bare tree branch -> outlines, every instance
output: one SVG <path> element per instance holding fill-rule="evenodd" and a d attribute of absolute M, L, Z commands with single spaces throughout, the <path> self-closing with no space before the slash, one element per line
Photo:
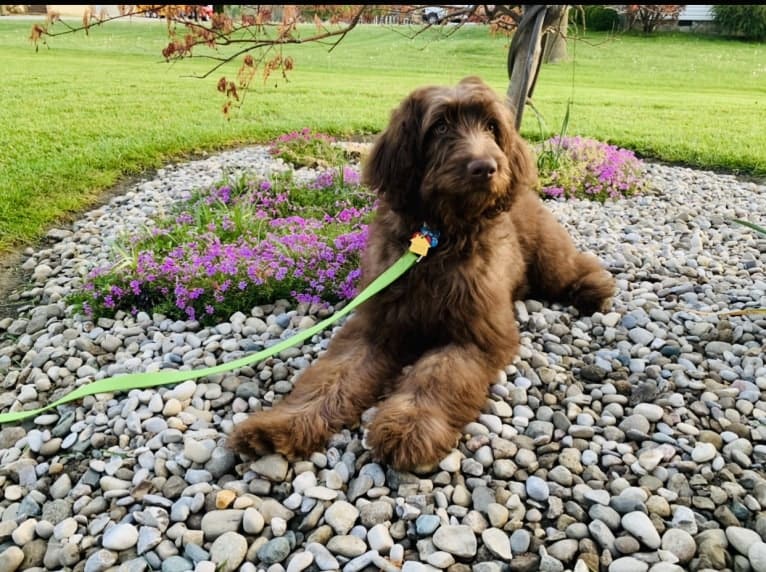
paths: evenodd
<path fill-rule="evenodd" d="M 189 58 L 193 57 L 213 60 L 218 62 L 215 66 L 203 74 L 194 76 L 200 78 L 206 78 L 222 66 L 250 52 L 265 48 L 310 43 L 320 43 L 329 38 L 336 38 L 328 44 L 331 52 L 359 22 L 364 9 L 363 7 L 348 25 L 338 30 L 316 34 L 307 38 L 297 38 L 291 37 L 279 39 L 254 40 L 245 38 L 241 39 L 233 39 L 227 36 L 222 36 L 216 46 L 230 46 L 247 43 L 247 47 L 226 56 L 217 56 L 205 54 L 196 55 L 191 53 L 182 57 Z M 200 41 L 195 43 L 190 47 L 196 47 L 205 44 Z"/>
<path fill-rule="evenodd" d="M 279 5 L 279 21 L 275 22 L 271 10 L 264 5 L 253 5 L 254 9 L 241 15 L 238 21 L 224 14 L 213 14 L 209 22 L 190 21 L 184 17 L 189 8 L 181 5 L 150 5 L 128 14 L 91 20 L 90 13 L 84 18 L 82 26 L 73 26 L 53 16 L 45 25 L 35 24 L 30 35 L 32 42 L 47 44 L 46 39 L 72 33 L 123 18 L 155 12 L 163 15 L 167 23 L 169 42 L 161 52 L 166 61 L 172 62 L 187 58 L 200 58 L 214 62 L 208 70 L 190 76 L 202 79 L 210 77 L 230 62 L 242 60 L 235 79 L 219 78 L 217 89 L 226 96 L 225 113 L 234 105 L 240 106 L 259 69 L 265 82 L 277 70 L 287 81 L 287 73 L 293 69 L 292 57 L 283 55 L 284 47 L 313 43 L 325 45 L 331 53 L 359 23 L 381 16 L 410 21 L 418 15 L 422 16 L 427 6 L 442 10 L 437 23 L 422 21 L 408 33 L 396 27 L 389 28 L 411 40 L 438 26 L 442 40 L 456 34 L 468 21 L 489 24 L 492 32 L 512 36 L 508 58 L 509 86 L 509 104 L 514 107 L 518 127 L 526 103 L 532 95 L 540 68 L 540 55 L 545 36 L 555 24 L 561 25 L 561 5 L 414 5 L 408 7 L 375 5 Z M 316 31 L 301 38 L 297 25 L 302 12 L 313 19 Z M 65 30 L 51 30 L 55 22 L 61 22 Z"/>
<path fill-rule="evenodd" d="M 333 51 L 352 29 L 356 27 L 365 11 L 365 7 L 363 4 L 350 23 L 342 30 L 337 39 L 333 44 L 329 51 Z"/>

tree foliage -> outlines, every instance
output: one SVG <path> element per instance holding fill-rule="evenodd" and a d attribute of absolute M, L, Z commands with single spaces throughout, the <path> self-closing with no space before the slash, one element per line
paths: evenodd
<path fill-rule="evenodd" d="M 766 5 L 736 5 L 729 4 L 725 5 L 713 5 L 713 12 L 716 24 L 723 33 L 733 36 L 738 36 L 748 40 L 762 41 L 766 40 Z"/>
<path fill-rule="evenodd" d="M 599 5 L 589 5 L 583 7 L 582 14 L 576 11 L 570 12 L 570 20 L 574 19 L 575 24 L 581 19 L 585 28 L 591 31 L 604 31 L 608 32 L 620 29 L 620 17 L 618 11 L 610 7 Z"/>
<path fill-rule="evenodd" d="M 625 11 L 628 23 L 628 28 L 632 29 L 636 23 L 640 24 L 643 32 L 647 34 L 652 33 L 656 30 L 658 26 L 664 23 L 677 22 L 679 15 L 686 5 L 625 5 Z"/>

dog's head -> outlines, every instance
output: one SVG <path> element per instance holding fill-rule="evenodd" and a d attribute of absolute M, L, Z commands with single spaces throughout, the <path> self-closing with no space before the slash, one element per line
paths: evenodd
<path fill-rule="evenodd" d="M 476 77 L 467 77 L 454 87 L 431 86 L 418 89 L 408 96 L 393 113 L 388 127 L 378 138 L 365 165 L 363 176 L 364 182 L 379 193 L 392 209 L 417 221 L 450 224 L 449 218 L 469 223 L 510 208 L 516 189 L 534 183 L 536 170 L 525 144 L 514 129 L 512 116 L 508 107 L 489 86 Z"/>

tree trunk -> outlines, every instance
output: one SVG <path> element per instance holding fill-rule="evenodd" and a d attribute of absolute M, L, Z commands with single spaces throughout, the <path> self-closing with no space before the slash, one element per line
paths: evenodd
<path fill-rule="evenodd" d="M 566 18 L 561 19 L 566 6 L 562 5 L 525 5 L 524 12 L 512 39 L 509 51 L 507 67 L 509 76 L 509 84 L 507 92 L 508 102 L 515 116 L 515 122 L 516 130 L 520 129 L 527 100 L 532 96 L 542 61 L 542 41 L 544 33 L 562 22 L 566 23 Z"/>
<path fill-rule="evenodd" d="M 526 5 L 521 21 L 514 34 L 509 51 L 508 62 L 509 84 L 507 92 L 508 102 L 515 116 L 515 129 L 520 129 L 528 94 L 533 86 L 533 81 L 536 75 L 536 69 L 540 61 L 542 32 L 546 9 L 546 5 Z"/>
<path fill-rule="evenodd" d="M 567 36 L 568 22 L 570 6 L 567 5 L 562 12 L 558 22 L 554 25 L 554 29 L 548 32 L 545 36 L 545 44 L 543 58 L 544 63 L 558 63 L 567 60 Z"/>

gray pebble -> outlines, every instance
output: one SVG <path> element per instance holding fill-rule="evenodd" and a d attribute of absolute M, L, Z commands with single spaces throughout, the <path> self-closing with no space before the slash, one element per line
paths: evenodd
<path fill-rule="evenodd" d="M 501 530 L 496 528 L 488 528 L 481 533 L 481 537 L 485 547 L 496 557 L 506 561 L 512 560 L 512 552 L 510 540 L 507 534 Z"/>
<path fill-rule="evenodd" d="M 335 558 L 323 545 L 316 543 L 310 543 L 306 546 L 306 550 L 310 552 L 314 557 L 314 561 L 317 567 L 321 570 L 334 570 L 340 568 L 338 561 Z"/>
<path fill-rule="evenodd" d="M 139 533 L 135 526 L 125 523 L 121 523 L 106 529 L 102 538 L 102 546 L 107 549 L 119 551 L 134 547 L 138 543 Z"/>
<path fill-rule="evenodd" d="M 350 531 L 360 514 L 358 509 L 353 505 L 345 501 L 337 501 L 330 506 L 325 512 L 325 520 L 335 531 L 338 535 L 345 535 Z"/>
<path fill-rule="evenodd" d="M 526 487 L 526 491 L 530 498 L 539 501 L 546 501 L 550 493 L 548 484 L 542 479 L 536 476 L 530 476 L 527 480 L 525 485 Z"/>
<path fill-rule="evenodd" d="M 346 534 L 341 534 L 331 538 L 327 544 L 327 548 L 331 553 L 348 558 L 354 558 L 360 556 L 367 551 L 367 546 L 365 541 L 355 536 Z"/>
<path fill-rule="evenodd" d="M 415 526 L 418 536 L 423 537 L 432 535 L 439 526 L 440 526 L 441 522 L 439 517 L 435 515 L 420 515 L 415 522 Z"/>
<path fill-rule="evenodd" d="M 84 568 L 84 572 L 103 572 L 109 568 L 117 562 L 118 555 L 114 552 L 106 549 L 101 549 L 92 553 L 86 561 Z"/>
<path fill-rule="evenodd" d="M 609 572 L 646 572 L 650 569 L 647 563 L 630 556 L 626 556 L 624 557 L 618 558 L 611 563 L 608 568 Z"/>
<path fill-rule="evenodd" d="M 223 572 L 230 572 L 236 570 L 245 558 L 247 552 L 248 546 L 247 540 L 241 535 L 235 532 L 227 532 L 216 538 L 213 542 L 210 548 L 210 559 L 219 565 L 219 569 Z"/>
<path fill-rule="evenodd" d="M 162 572 L 186 572 L 194 569 L 194 565 L 183 557 L 173 555 L 162 561 L 162 566 L 161 568 Z"/>
<path fill-rule="evenodd" d="M 257 554 L 260 561 L 266 564 L 272 564 L 284 561 L 289 556 L 291 548 L 288 540 L 284 537 L 279 537 L 268 541 L 259 549 Z"/>
<path fill-rule="evenodd" d="M 660 547 L 661 541 L 659 534 L 648 516 L 644 512 L 635 511 L 624 515 L 621 520 L 623 528 L 637 538 L 646 546 L 651 549 L 656 549 Z"/>
<path fill-rule="evenodd" d="M 447 526 L 443 525 L 437 530 L 433 536 L 433 543 L 439 549 L 447 552 L 459 558 L 469 558 L 475 555 L 477 548 L 477 541 L 473 531 L 468 526 L 460 525 L 451 525 Z"/>

